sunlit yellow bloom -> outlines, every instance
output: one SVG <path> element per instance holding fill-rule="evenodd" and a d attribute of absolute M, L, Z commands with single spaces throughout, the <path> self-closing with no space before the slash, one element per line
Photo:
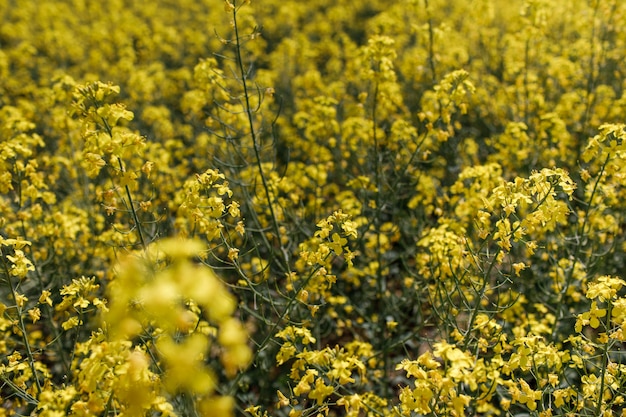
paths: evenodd
<path fill-rule="evenodd" d="M 308 393 L 308 397 L 312 399 L 316 400 L 318 405 L 322 404 L 326 399 L 329 396 L 334 392 L 333 386 L 326 386 L 322 378 L 317 378 L 315 382 L 315 388 Z"/>

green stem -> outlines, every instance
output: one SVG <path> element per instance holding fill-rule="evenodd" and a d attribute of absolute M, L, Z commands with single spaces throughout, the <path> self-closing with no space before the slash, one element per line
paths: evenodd
<path fill-rule="evenodd" d="M 244 94 L 245 106 L 244 111 L 246 115 L 254 150 L 256 164 L 258 168 L 271 217 L 272 224 L 279 246 L 282 245 L 282 236 L 274 208 L 267 178 L 262 162 L 259 139 L 255 128 L 253 116 L 254 111 L 250 103 L 250 96 L 246 72 L 243 63 L 241 41 L 237 20 L 237 7 L 234 7 L 232 12 L 233 14 L 233 25 L 235 33 L 235 44 L 236 62 L 241 79 Z M 283 256 L 283 261 L 286 269 L 289 270 L 288 256 L 286 251 L 281 251 Z"/>
<path fill-rule="evenodd" d="M 252 362 L 253 363 L 263 350 L 268 343 L 270 339 L 274 337 L 276 331 L 280 325 L 285 319 L 290 311 L 292 306 L 298 298 L 299 295 L 316 273 L 321 267 L 321 265 L 312 270 L 300 287 L 296 290 L 295 294 L 288 301 L 283 311 L 266 334 L 265 337 L 255 352 Z M 239 381 L 243 375 L 240 371 L 234 379 L 228 392 L 229 395 L 233 395 Z"/>
<path fill-rule="evenodd" d="M 463 342 L 463 350 L 467 349 L 470 341 L 471 331 L 474 322 L 478 314 L 479 309 L 481 305 L 481 301 L 485 294 L 487 288 L 487 284 L 492 271 L 496 264 L 498 256 L 503 249 L 499 248 L 495 251 L 492 260 L 487 269 L 483 274 L 483 281 L 482 286 L 480 290 L 476 299 L 475 305 L 470 314 L 470 318 L 468 322 L 467 329 Z"/>
<path fill-rule="evenodd" d="M 56 351 L 61 359 L 66 374 L 69 374 L 71 365 L 64 347 L 63 344 L 58 327 L 53 317 L 53 308 L 46 303 L 45 305 L 46 311 L 46 316 L 49 326 L 54 336 L 53 341 L 57 347 Z M 36 261 L 33 250 L 31 246 L 27 246 L 29 254 L 31 258 L 38 284 L 40 293 L 42 293 L 45 289 L 43 283 L 43 277 L 39 263 Z M 26 226 L 23 219 L 21 223 L 22 235 L 27 236 Z"/>
<path fill-rule="evenodd" d="M 383 200 L 382 191 L 383 186 L 382 181 L 381 163 L 380 159 L 382 155 L 379 148 L 377 124 L 377 109 L 379 90 L 379 83 L 376 81 L 373 97 L 371 114 L 373 147 L 374 171 L 376 186 L 376 202 L 374 224 L 374 231 L 376 234 L 376 252 L 377 264 L 376 277 L 378 289 L 377 300 L 379 304 L 378 319 L 378 338 L 381 344 L 381 351 L 386 352 L 382 355 L 383 361 L 383 374 L 387 376 L 387 369 L 389 365 L 389 355 L 386 354 L 387 345 L 385 308 L 383 306 L 385 293 L 387 290 L 386 278 L 383 274 L 383 253 L 380 235 L 381 231 L 381 216 Z M 390 389 L 389 384 L 385 383 L 383 388 L 388 395 Z"/>
<path fill-rule="evenodd" d="M 565 307 L 564 299 L 573 281 L 575 269 L 582 251 L 583 241 L 587 232 L 586 230 L 589 225 L 588 221 L 593 201 L 605 171 L 607 165 L 611 157 L 610 153 L 606 158 L 601 167 L 595 183 L 586 205 L 583 222 L 578 229 L 575 236 L 576 244 L 572 258 L 572 264 L 568 273 L 565 279 L 565 284 L 563 288 L 559 293 L 559 299 L 557 300 L 556 319 L 552 334 L 553 340 L 556 335 L 559 321 L 563 320 Z M 583 266 L 587 264 L 587 262 L 583 262 Z"/>
<path fill-rule="evenodd" d="M 428 61 L 431 72 L 433 86 L 436 82 L 437 78 L 435 63 L 434 52 L 434 29 L 431 15 L 428 0 L 424 0 L 425 2 L 425 9 L 427 13 L 428 25 L 428 52 L 429 56 Z"/>
<path fill-rule="evenodd" d="M 608 302 L 606 317 L 605 320 L 605 329 L 607 332 L 607 340 L 604 345 L 602 355 L 602 360 L 600 380 L 600 388 L 595 411 L 595 417 L 601 417 L 601 407 L 603 403 L 603 394 L 605 387 L 605 380 L 608 364 L 609 358 L 608 356 L 610 340 L 608 337 L 608 332 L 610 328 L 611 317 L 612 315 L 612 303 L 610 299 Z"/>
<path fill-rule="evenodd" d="M 125 185 L 124 187 L 126 195 L 128 199 L 131 212 L 135 225 L 137 229 L 138 236 L 142 247 L 145 253 L 147 247 L 146 245 L 146 241 L 144 237 L 142 229 L 137 213 L 130 189 L 128 185 Z M 119 167 L 122 172 L 124 172 L 124 168 L 120 158 L 118 158 Z"/>
<path fill-rule="evenodd" d="M 35 361 L 29 341 L 28 336 L 23 318 L 22 309 L 18 303 L 17 290 L 11 278 L 10 272 L 6 262 L 6 259 L 2 249 L 0 247 L 0 258 L 2 258 L 2 263 L 5 275 L 9 284 L 12 298 L 15 304 L 16 308 L 19 325 L 19 329 L 22 335 L 22 337 L 27 353 L 29 364 L 35 383 L 38 393 L 41 393 L 42 389 L 35 367 Z"/>
<path fill-rule="evenodd" d="M 144 237 L 142 229 L 135 206 L 129 186 L 125 185 L 124 187 L 125 193 L 129 203 L 128 205 L 134 222 L 143 251 L 145 252 L 147 248 L 146 241 Z M 105 118 L 101 118 L 103 127 L 104 127 L 108 135 L 113 139 L 113 132 L 111 127 Z M 122 162 L 121 158 L 117 157 L 119 168 L 121 172 L 126 172 Z"/>

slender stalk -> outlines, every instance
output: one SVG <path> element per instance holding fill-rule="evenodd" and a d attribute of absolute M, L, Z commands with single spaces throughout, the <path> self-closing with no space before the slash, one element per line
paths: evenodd
<path fill-rule="evenodd" d="M 145 252 L 147 247 L 145 238 L 144 237 L 142 228 L 140 223 L 132 196 L 128 185 L 125 185 L 124 187 L 127 198 L 128 198 L 130 210 L 135 224 L 142 248 Z M 117 159 L 119 164 L 120 170 L 124 171 L 124 168 L 120 158 Z"/>
<path fill-rule="evenodd" d="M 69 373 L 71 366 L 70 361 L 67 356 L 67 353 L 63 345 L 63 344 L 58 327 L 55 322 L 53 316 L 53 308 L 47 304 L 43 304 L 47 311 L 46 318 L 54 337 L 52 343 L 57 347 L 56 352 L 61 359 L 65 372 Z M 45 289 L 43 283 L 43 278 L 40 265 L 37 261 L 31 246 L 27 246 L 36 277 L 40 293 L 42 293 Z M 22 235 L 27 237 L 27 232 L 25 223 L 22 219 L 21 223 Z"/>
<path fill-rule="evenodd" d="M 556 318 L 552 336 L 554 339 L 558 328 L 558 323 L 563 320 L 565 307 L 564 298 L 573 282 L 574 274 L 577 263 L 580 262 L 580 256 L 583 246 L 583 240 L 586 234 L 586 230 L 589 225 L 589 216 L 593 202 L 595 196 L 607 165 L 611 157 L 610 153 L 606 158 L 601 167 L 592 191 L 586 204 L 586 209 L 584 216 L 583 222 L 578 229 L 576 233 L 576 244 L 572 258 L 572 264 L 567 274 L 564 287 L 559 293 L 559 298 L 557 301 Z M 587 264 L 587 262 L 583 262 L 583 266 Z"/>
<path fill-rule="evenodd" d="M 320 268 L 322 267 L 320 265 L 312 271 L 310 273 L 299 288 L 295 292 L 293 296 L 288 301 L 282 312 L 279 316 L 273 323 L 271 328 L 267 331 L 263 340 L 258 346 L 254 353 L 254 356 L 251 362 L 254 363 L 265 347 L 274 336 L 276 331 L 286 318 L 291 310 L 291 308 L 298 298 L 299 295 Z M 245 374 L 240 371 L 233 380 L 228 391 L 228 395 L 233 395 L 237 387 L 240 380 Z"/>
<path fill-rule="evenodd" d="M 523 80 L 524 102 L 524 122 L 526 126 L 529 126 L 530 120 L 529 121 L 530 106 L 529 74 L 530 58 L 530 36 L 525 40 L 524 55 L 524 69 Z"/>
<path fill-rule="evenodd" d="M 596 68 L 600 66 L 596 63 L 596 55 L 595 50 L 597 38 L 597 31 L 596 20 L 599 9 L 600 2 L 599 0 L 594 2 L 593 13 L 591 17 L 592 22 L 590 40 L 590 53 L 588 67 L 588 71 L 586 83 L 586 95 L 585 110 L 582 124 L 584 133 L 588 125 L 592 109 L 594 106 L 595 97 L 593 93 L 597 82 Z"/>
<path fill-rule="evenodd" d="M 428 54 L 429 52 L 428 61 L 431 72 L 433 86 L 438 78 L 436 72 L 434 52 L 434 28 L 429 6 L 429 0 L 424 0 L 425 4 L 425 9 L 427 13 L 428 25 Z"/>
<path fill-rule="evenodd" d="M 143 251 L 145 252 L 147 248 L 146 240 L 144 237 L 142 228 L 138 216 L 129 186 L 125 184 L 124 188 L 126 196 L 128 200 L 128 205 L 134 222 Z M 106 120 L 107 119 L 101 118 L 104 127 L 109 137 L 113 138 L 113 132 L 111 127 Z M 120 171 L 125 173 L 125 169 L 121 160 L 121 158 L 117 158 Z"/>
<path fill-rule="evenodd" d="M 375 83 L 371 112 L 372 128 L 374 171 L 376 186 L 376 204 L 374 218 L 374 231 L 376 234 L 376 250 L 377 266 L 376 273 L 378 302 L 380 303 L 378 315 L 378 337 L 381 344 L 381 351 L 385 351 L 387 347 L 387 339 L 385 334 L 386 326 L 385 308 L 383 308 L 384 299 L 387 288 L 385 276 L 383 274 L 383 256 L 382 245 L 380 235 L 381 222 L 382 200 L 382 190 L 383 186 L 382 181 L 381 163 L 380 159 L 381 157 L 378 140 L 377 116 L 378 106 L 379 82 Z M 386 376 L 389 365 L 389 356 L 386 352 L 382 355 L 384 375 Z M 390 388 L 388 383 L 385 383 L 383 388 L 388 396 Z"/>
<path fill-rule="evenodd" d="M 596 417 L 600 417 L 602 413 L 601 412 L 601 407 L 603 403 L 603 394 L 606 384 L 605 380 L 609 358 L 609 348 L 610 340 L 607 336 L 607 339 L 603 346 L 602 357 L 599 397 L 597 399 L 596 408 L 594 413 Z M 613 304 L 611 300 L 608 300 L 607 312 L 605 318 L 605 328 L 607 332 L 609 332 L 612 313 L 612 308 Z"/>
<path fill-rule="evenodd" d="M 233 19 L 233 25 L 235 33 L 235 45 L 236 61 L 243 90 L 245 103 L 245 112 L 250 131 L 255 157 L 255 161 L 260 175 L 272 222 L 273 229 L 280 246 L 282 240 L 282 236 L 275 211 L 267 178 L 263 165 L 261 155 L 261 144 L 255 127 L 253 115 L 255 111 L 250 104 L 250 89 L 248 85 L 248 76 L 243 63 L 241 38 L 237 21 L 237 7 L 236 4 L 232 11 Z M 286 251 L 282 251 L 284 265 L 288 269 L 288 259 Z"/>
<path fill-rule="evenodd" d="M 42 392 L 42 386 L 39 380 L 35 366 L 35 359 L 28 338 L 22 312 L 23 312 L 18 302 L 17 291 L 16 286 L 11 278 L 10 272 L 5 258 L 4 251 L 0 247 L 0 257 L 2 260 L 3 270 L 10 287 L 12 299 L 15 304 L 17 313 L 17 319 L 19 324 L 19 328 L 26 350 L 28 358 L 29 366 L 33 375 L 38 394 Z"/>

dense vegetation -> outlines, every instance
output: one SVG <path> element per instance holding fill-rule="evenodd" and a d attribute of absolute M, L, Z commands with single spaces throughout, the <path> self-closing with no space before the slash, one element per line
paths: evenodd
<path fill-rule="evenodd" d="M 405 0 L 390 1 L 200 0 L 0 0 L 0 415 L 75 416 L 540 416 L 626 416 L 626 296 L 625 287 L 626 117 L 626 2 L 619 0 Z"/>

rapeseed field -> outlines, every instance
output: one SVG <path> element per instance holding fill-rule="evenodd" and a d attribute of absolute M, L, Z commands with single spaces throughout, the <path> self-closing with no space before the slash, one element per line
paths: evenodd
<path fill-rule="evenodd" d="M 0 416 L 82 416 L 497 417 L 626 417 L 626 30 L 626 2 L 619 0 L 374 0 L 358 2 L 319 0 L 0 0 Z"/>

